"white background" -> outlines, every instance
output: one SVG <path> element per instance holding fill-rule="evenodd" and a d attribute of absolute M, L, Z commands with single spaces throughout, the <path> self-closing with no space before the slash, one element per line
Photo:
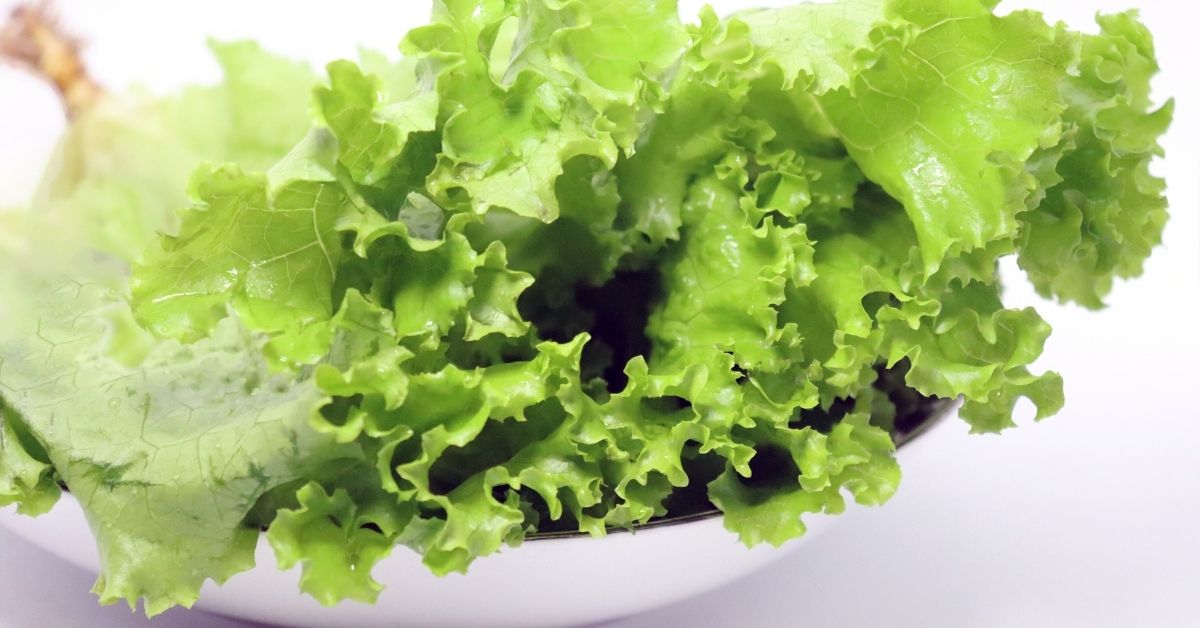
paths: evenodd
<path fill-rule="evenodd" d="M 1200 307 L 1200 101 L 1196 10 L 1183 0 L 1026 0 L 1001 4 L 1001 10 L 1034 5 L 1077 28 L 1089 28 L 1093 11 L 1140 7 L 1157 40 L 1164 71 L 1156 85 L 1159 96 L 1176 96 L 1179 106 L 1160 172 L 1168 178 L 1174 215 L 1164 245 L 1148 263 L 1146 278 L 1117 287 L 1108 310 L 1098 313 L 1038 303 L 1055 330 L 1041 365 L 1061 371 L 1067 380 L 1068 408 L 1055 419 L 992 437 L 968 436 L 962 424 L 945 425 L 929 436 L 923 453 L 907 465 L 901 493 L 883 509 L 855 511 L 824 537 L 778 565 L 723 590 L 612 626 L 619 628 L 670 626 L 789 626 L 1113 628 L 1131 626 L 1200 627 Z M 342 0 L 338 3 L 214 0 L 186 3 L 145 0 L 59 1 L 69 25 L 86 37 L 93 71 L 109 87 L 141 82 L 158 89 L 218 76 L 203 48 L 203 36 L 259 38 L 275 50 L 319 62 L 353 54 L 358 44 L 388 49 L 406 29 L 425 21 L 425 2 Z M 88 591 L 92 577 L 0 532 L 0 628 L 43 626 L 139 626 L 147 623 L 122 608 L 98 609 Z M 29 192 L 62 124 L 56 102 L 49 90 L 17 72 L 0 67 L 0 205 L 20 204 Z M 174 611 L 148 624 L 164 628 L 245 626 L 198 612 Z M 1010 305 L 1035 304 L 1032 294 L 1011 272 Z M 723 11 L 747 5 L 730 1 L 714 3 Z M 694 14 L 700 2 L 683 0 L 685 14 Z M 13 0 L 0 0 L 0 11 L 14 7 Z"/>

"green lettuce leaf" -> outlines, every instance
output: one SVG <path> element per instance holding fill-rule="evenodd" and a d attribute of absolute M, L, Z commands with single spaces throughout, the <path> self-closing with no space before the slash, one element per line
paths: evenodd
<path fill-rule="evenodd" d="M 302 95 L 317 79 L 305 65 L 269 54 L 252 42 L 211 43 L 211 48 L 224 73 L 224 82 L 212 87 L 193 87 L 161 99 L 141 92 L 107 96 L 68 128 L 34 205 L 60 228 L 86 231 L 99 250 L 123 259 L 135 260 L 152 241 L 156 231 L 169 230 L 176 226 L 175 211 L 187 205 L 186 181 L 199 162 L 209 160 L 218 162 L 235 161 L 248 169 L 265 169 L 287 152 L 309 127 L 308 103 Z"/>
<path fill-rule="evenodd" d="M 879 61 L 856 76 L 853 83 L 822 98 L 823 107 L 864 174 L 902 202 L 916 230 L 926 273 L 936 272 L 948 254 L 968 252 L 1018 235 L 1018 215 L 1033 184 L 1022 166 L 1037 149 L 1054 145 L 1062 134 L 1061 103 L 1057 88 L 1071 61 L 1071 45 L 1062 30 L 1048 27 L 1036 13 L 1015 13 L 999 18 L 977 0 L 956 0 L 933 12 L 926 2 L 895 2 L 892 7 L 902 24 L 877 31 Z"/>
<path fill-rule="evenodd" d="M 1157 140 L 1164 133 L 1172 118 L 1173 102 L 1154 109 L 1149 95 L 1150 78 L 1157 70 L 1150 33 L 1129 13 L 1099 17 L 1101 35 L 1080 35 L 1081 54 L 1075 69 L 1059 87 L 1068 108 L 1064 114 L 1064 140 L 1042 157 L 1056 165 L 1044 196 L 1031 211 L 1020 214 L 1022 224 L 1020 262 L 1040 294 L 1098 309 L 1117 277 L 1130 278 L 1141 274 L 1144 261 L 1159 243 L 1167 218 L 1164 182 L 1150 173 L 1150 161 L 1163 153 Z"/>
<path fill-rule="evenodd" d="M 592 156 L 611 166 L 621 150 L 630 151 L 652 102 L 642 100 L 654 89 L 654 79 L 672 63 L 685 40 L 674 0 L 575 0 L 568 2 L 537 0 L 525 3 L 479 3 L 441 0 L 434 3 L 433 22 L 408 34 L 402 49 L 429 67 L 439 95 L 442 153 L 428 183 L 439 201 L 464 203 L 479 214 L 496 206 L 549 224 L 561 213 L 554 184 L 573 157 Z"/>
<path fill-rule="evenodd" d="M 298 509 L 282 511 L 272 522 L 268 535 L 277 554 L 280 568 L 288 570 L 300 562 L 304 563 L 300 584 L 302 590 L 328 606 L 347 599 L 373 603 L 384 588 L 370 576 L 375 564 L 390 554 L 396 542 L 396 532 L 404 522 L 401 515 L 383 499 L 368 502 L 365 497 L 370 487 L 355 491 L 355 500 L 346 489 L 337 489 L 330 495 L 316 482 L 303 487 L 297 493 Z"/>
<path fill-rule="evenodd" d="M 268 177 L 245 173 L 235 168 L 215 167 L 196 172 L 191 185 L 196 204 L 183 214 L 180 233 L 163 239 L 161 252 L 151 250 L 132 285 L 135 308 L 148 327 L 159 335 L 193 341 L 206 335 L 225 314 L 226 303 L 230 303 L 252 329 L 278 332 L 297 322 L 327 318 L 332 315 L 331 290 L 342 251 L 336 227 L 340 217 L 354 208 L 340 188 L 325 181 L 290 181 L 268 194 Z"/>
<path fill-rule="evenodd" d="M 0 405 L 0 507 L 16 504 L 20 513 L 30 515 L 39 515 L 48 512 L 57 502 L 60 497 L 58 478 L 51 461 L 39 442 L 32 437 L 28 428 L 13 409 Z"/>
<path fill-rule="evenodd" d="M 836 3 L 804 3 L 772 10 L 748 11 L 734 16 L 749 28 L 750 39 L 759 52 L 782 70 L 785 78 L 784 89 L 789 89 L 800 77 L 813 82 L 807 87 L 810 93 L 819 95 L 851 84 L 853 79 L 871 60 L 873 53 L 870 39 L 874 27 L 886 23 L 885 9 L 895 4 L 879 0 L 844 0 Z"/>
<path fill-rule="evenodd" d="M 727 528 L 746 544 L 783 543 L 804 533 L 807 516 L 886 502 L 899 488 L 894 442 L 954 399 L 975 433 L 1006 430 L 1022 397 L 1047 418 L 1064 406 L 1061 377 L 1033 370 L 1051 331 L 1035 310 L 1006 307 L 998 274 L 1000 259 L 1014 255 L 1041 294 L 1098 308 L 1115 279 L 1139 274 L 1166 221 L 1163 183 L 1149 173 L 1172 107 L 1154 108 L 1148 86 L 1156 68 L 1150 36 L 1131 13 L 1102 17 L 1098 35 L 1080 35 L 1026 11 L 997 16 L 991 0 L 846 0 L 718 16 L 709 9 L 685 27 L 672 0 L 434 0 L 431 22 L 403 38 L 400 60 L 375 52 L 329 64 L 320 85 L 305 69 L 244 44 L 217 46 L 227 82 L 162 99 L 112 100 L 74 124 L 33 211 L 0 216 L 0 500 L 32 515 L 51 508 L 64 486 L 80 501 L 96 532 L 104 567 L 97 589 L 103 601 L 145 599 L 149 613 L 194 602 L 201 584 L 248 569 L 262 528 L 283 567 L 301 566 L 300 588 L 324 604 L 375 601 L 382 590 L 371 569 L 394 551 L 415 551 L 435 574 L 467 571 L 473 561 L 542 532 L 610 533 L 668 516 L 720 510 Z"/>
<path fill-rule="evenodd" d="M 80 271 L 39 277 L 36 270 L 23 267 L 18 284 L 36 315 L 5 318 L 0 340 L 0 361 L 4 366 L 3 404 L 6 436 L 26 427 L 39 444 L 24 457 L 5 440 L 4 466 L 25 490 L 36 489 L 42 494 L 22 504 L 38 511 L 53 490 L 30 482 L 30 474 L 37 471 L 34 452 L 43 455 L 82 506 L 97 537 L 103 571 L 96 588 L 102 602 L 145 597 L 151 615 L 177 604 L 191 605 L 206 578 L 221 581 L 252 566 L 258 530 L 241 521 L 267 489 L 303 476 L 304 469 L 340 455 L 339 450 L 306 426 L 310 415 L 320 407 L 323 397 L 315 387 L 288 376 L 268 373 L 260 342 L 232 318 L 224 319 L 210 337 L 188 346 L 170 342 L 157 343 L 135 366 L 122 365 L 107 352 L 113 317 L 130 316 L 113 294 L 111 266 L 92 270 L 90 282 Z M 103 407 L 104 422 L 87 420 Z"/>

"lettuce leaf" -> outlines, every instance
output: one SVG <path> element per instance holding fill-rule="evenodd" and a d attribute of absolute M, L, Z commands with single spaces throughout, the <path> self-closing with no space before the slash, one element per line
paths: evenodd
<path fill-rule="evenodd" d="M 123 365 L 104 346 L 116 340 L 112 327 L 131 314 L 111 290 L 119 269 L 110 264 L 83 271 L 43 273 L 22 267 L 19 282 L 35 314 L 5 321 L 0 339 L 0 361 L 4 366 L 4 433 L 13 435 L 27 425 L 39 444 L 24 456 L 5 445 L 4 468 L 21 489 L 42 492 L 35 500 L 25 496 L 21 503 L 36 512 L 58 489 L 31 482 L 38 462 L 48 462 L 85 510 L 98 542 L 104 571 L 95 589 L 103 602 L 145 597 L 151 615 L 177 604 L 191 604 L 206 578 L 221 581 L 251 566 L 258 533 L 241 520 L 265 491 L 303 476 L 305 468 L 342 456 L 338 447 L 306 427 L 310 415 L 320 407 L 323 396 L 313 385 L 291 376 L 267 372 L 261 342 L 230 317 L 221 322 L 209 337 L 190 345 L 157 343 L 132 366 Z M 104 421 L 88 420 L 101 407 Z"/>
<path fill-rule="evenodd" d="M 307 100 L 295 96 L 304 93 L 317 81 L 313 72 L 302 64 L 268 54 L 253 42 L 209 43 L 223 71 L 224 82 L 215 86 L 196 86 L 162 99 L 139 91 L 125 95 L 108 95 L 69 126 L 35 201 L 36 208 L 63 229 L 86 230 L 99 250 L 122 259 L 135 260 L 153 240 L 156 232 L 176 228 L 175 211 L 188 205 L 187 180 L 200 161 L 235 162 L 252 171 L 268 168 L 304 135 L 309 125 Z"/>
<path fill-rule="evenodd" d="M 805 532 L 804 516 L 884 503 L 899 487 L 894 440 L 940 400 L 962 400 L 961 416 L 977 433 L 1006 430 L 1022 397 L 1047 418 L 1064 406 L 1061 377 L 1032 370 L 1051 331 L 1035 310 L 1006 308 L 997 271 L 1000 258 L 1014 255 L 1041 294 L 1098 308 L 1115 279 L 1139 274 L 1166 221 L 1163 182 L 1149 174 L 1172 111 L 1148 98 L 1155 62 L 1151 38 L 1132 13 L 1101 17 L 1099 35 L 1078 34 L 1028 11 L 997 16 L 988 0 L 844 0 L 680 21 L 673 0 L 435 0 L 430 23 L 403 38 L 401 60 L 376 53 L 330 63 L 324 81 L 249 44 L 218 45 L 227 81 L 163 99 L 110 100 L 72 127 L 33 211 L 5 218 L 0 261 L 0 503 L 33 515 L 51 508 L 64 485 L 82 503 L 101 545 L 101 601 L 145 599 L 148 613 L 194 602 L 202 583 L 246 570 L 263 527 L 283 567 L 301 566 L 300 588 L 325 604 L 375 600 L 382 589 L 370 569 L 401 545 L 420 554 L 433 573 L 451 573 L 540 531 L 606 532 L 714 507 L 744 544 L 780 544 Z"/>
<path fill-rule="evenodd" d="M 1167 218 L 1164 182 L 1150 172 L 1150 163 L 1163 153 L 1157 141 L 1171 121 L 1173 101 L 1155 109 L 1149 95 L 1150 78 L 1157 70 L 1151 36 L 1131 12 L 1099 17 L 1100 35 L 1082 35 L 1076 70 L 1058 87 L 1068 107 L 1064 114 L 1064 139 L 1040 158 L 1055 165 L 1041 200 L 1021 215 L 1022 227 L 1019 261 L 1040 294 L 1098 309 L 1116 279 L 1140 276 L 1145 258 L 1160 241 Z"/>

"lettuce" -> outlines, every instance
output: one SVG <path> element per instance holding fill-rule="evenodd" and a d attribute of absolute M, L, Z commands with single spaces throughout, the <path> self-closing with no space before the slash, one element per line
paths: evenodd
<path fill-rule="evenodd" d="M 1004 430 L 1024 397 L 1046 418 L 1063 407 L 1061 377 L 1031 370 L 1051 331 L 1034 309 L 1006 309 L 996 267 L 1013 255 L 1041 294 L 1098 308 L 1116 278 L 1138 275 L 1166 220 L 1163 183 L 1150 173 L 1172 106 L 1153 107 L 1147 86 L 1156 69 L 1151 38 L 1132 13 L 1101 17 L 1099 34 L 1078 34 L 1028 11 L 996 16 L 990 0 L 846 0 L 681 22 L 673 0 L 435 1 L 430 23 L 405 36 L 399 61 L 377 53 L 328 65 L 325 81 L 250 44 L 216 44 L 227 80 L 163 99 L 109 97 L 72 125 L 32 212 L 3 217 L 0 259 L 0 501 L 33 515 L 51 508 L 64 487 L 79 499 L 96 533 L 104 566 L 97 589 L 103 602 L 145 599 L 149 614 L 195 601 L 201 584 L 248 569 L 262 528 L 284 567 L 302 565 L 301 588 L 325 604 L 377 598 L 370 568 L 401 544 L 418 552 L 438 575 L 456 571 L 535 532 L 574 530 L 597 535 L 712 504 L 742 542 L 779 544 L 804 533 L 803 515 L 885 502 L 900 484 L 894 439 L 930 399 L 963 399 L 961 415 L 978 433 Z"/>

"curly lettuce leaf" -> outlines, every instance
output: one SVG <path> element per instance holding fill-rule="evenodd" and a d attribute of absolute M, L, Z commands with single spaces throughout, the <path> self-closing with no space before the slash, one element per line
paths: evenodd
<path fill-rule="evenodd" d="M 9 220 L 18 237 L 2 239 L 0 343 L 0 501 L 35 513 L 52 505 L 61 482 L 82 499 L 105 555 L 103 599 L 146 597 L 150 611 L 192 602 L 200 583 L 247 568 L 256 531 L 264 527 L 282 566 L 301 565 L 301 589 L 325 604 L 377 599 L 371 568 L 401 544 L 420 554 L 433 573 L 453 573 L 538 531 L 578 531 L 598 536 L 672 514 L 716 507 L 742 542 L 779 544 L 804 532 L 806 515 L 886 502 L 899 485 L 892 435 L 911 427 L 913 407 L 955 397 L 976 433 L 1010 428 L 1016 401 L 1028 397 L 1043 419 L 1063 406 L 1061 377 L 1032 370 L 1051 331 L 1035 311 L 1004 306 L 997 261 L 1014 254 L 1041 293 L 1097 307 L 1115 277 L 1134 276 L 1156 242 L 1165 217 L 1161 183 L 1147 171 L 1171 112 L 1148 100 L 1155 55 L 1148 35 L 1130 14 L 1102 18 L 1100 35 L 1079 35 L 1027 11 L 996 17 L 991 0 L 845 0 L 680 22 L 672 0 L 436 0 L 430 24 L 406 36 L 400 61 L 375 53 L 330 64 L 320 87 L 244 46 L 229 49 L 229 85 L 165 101 L 192 102 L 196 113 L 156 119 L 195 121 L 180 133 L 180 149 L 198 164 L 188 197 L 174 159 L 144 159 L 123 183 L 146 192 L 123 199 L 131 219 L 79 234 L 83 242 L 49 244 L 54 212 L 30 212 Z M 99 168 L 78 184 L 60 178 L 50 187 L 68 194 L 102 184 Z M 105 196 L 75 208 L 89 219 L 117 216 Z M 289 93 L 286 115 L 272 118 L 276 87 Z M 149 155 L 149 146 L 130 139 L 130 154 Z M 150 529 L 152 516 L 183 519 Z"/>
<path fill-rule="evenodd" d="M 429 89 L 415 64 L 402 62 L 390 65 L 377 59 L 370 64 L 379 67 L 379 74 L 368 73 L 351 61 L 332 62 L 327 68 L 330 84 L 316 89 L 316 102 L 322 119 L 338 141 L 338 160 L 354 180 L 369 184 L 385 179 L 395 167 L 394 161 L 402 155 L 412 135 L 435 128 L 439 94 Z"/>
<path fill-rule="evenodd" d="M 892 4 L 881 0 L 844 0 L 834 3 L 803 3 L 771 10 L 748 11 L 733 16 L 748 27 L 750 38 L 757 50 L 782 70 L 785 79 L 783 87 L 789 90 L 798 79 L 813 81 L 807 88 L 812 94 L 820 94 L 849 85 L 855 76 L 871 61 L 872 49 L 870 38 L 874 27 L 885 23 L 887 16 L 884 10 Z"/>
<path fill-rule="evenodd" d="M 900 471 L 892 455 L 895 446 L 887 432 L 869 423 L 871 408 L 869 399 L 860 398 L 858 402 L 864 409 L 848 415 L 827 435 L 810 428 L 798 430 L 773 430 L 755 437 L 758 445 L 748 473 L 740 474 L 730 468 L 708 486 L 712 499 L 725 515 L 726 528 L 738 534 L 741 541 L 748 546 L 766 543 L 778 546 L 805 533 L 803 515 L 809 513 L 839 514 L 846 508 L 842 490 L 850 492 L 860 504 L 871 505 L 881 504 L 894 494 L 899 485 Z"/>
<path fill-rule="evenodd" d="M 682 210 L 686 236 L 666 255 L 661 267 L 666 298 L 652 316 L 646 332 L 657 344 L 652 366 L 673 370 L 688 362 L 695 351 L 723 350 L 731 353 L 738 364 L 747 369 L 778 370 L 787 364 L 778 351 L 788 332 L 779 328 L 777 307 L 784 301 L 786 287 L 806 285 L 816 275 L 811 263 L 813 252 L 803 225 L 780 227 L 769 218 L 756 228 L 738 204 L 737 188 L 707 179 L 692 186 L 692 199 Z"/>
<path fill-rule="evenodd" d="M 1116 279 L 1140 276 L 1144 261 L 1160 242 L 1167 217 L 1164 182 L 1150 172 L 1150 163 L 1163 152 L 1157 141 L 1172 120 L 1173 102 L 1155 109 L 1149 96 L 1150 78 L 1157 70 L 1150 33 L 1129 13 L 1099 17 L 1100 35 L 1081 35 L 1081 53 L 1075 69 L 1059 87 L 1068 107 L 1064 115 L 1065 139 L 1044 157 L 1056 165 L 1044 196 L 1031 211 L 1020 214 L 1022 229 L 1019 262 L 1040 294 L 1098 309 Z"/>
<path fill-rule="evenodd" d="M 396 531 L 403 528 L 404 518 L 376 491 L 376 500 L 367 501 L 364 497 L 371 488 L 356 491 L 352 500 L 349 491 L 340 488 L 329 494 L 320 484 L 310 483 L 297 492 L 298 508 L 291 510 L 283 510 L 271 523 L 268 536 L 276 552 L 280 569 L 289 569 L 302 562 L 301 589 L 323 604 L 332 605 L 343 600 L 356 600 L 372 604 L 384 588 L 370 576 L 372 567 L 390 554 L 396 542 Z"/>
<path fill-rule="evenodd" d="M 481 214 L 496 206 L 550 224 L 561 213 L 554 185 L 569 160 L 590 155 L 611 166 L 621 151 L 631 151 L 650 106 L 644 99 L 654 91 L 656 78 L 674 61 L 685 35 L 673 0 L 640 0 L 552 2 L 540 0 L 524 3 L 435 2 L 432 23 L 408 34 L 403 47 L 406 53 L 424 61 L 433 78 L 441 105 L 438 116 L 442 126 L 442 154 L 428 184 L 438 200 L 448 205 L 455 199 Z"/>

